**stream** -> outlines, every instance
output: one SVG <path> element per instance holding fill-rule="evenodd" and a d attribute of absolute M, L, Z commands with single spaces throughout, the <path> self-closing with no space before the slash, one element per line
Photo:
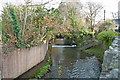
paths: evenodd
<path fill-rule="evenodd" d="M 64 40 L 65 39 L 56 39 L 54 44 L 52 44 L 53 50 L 53 62 L 51 67 L 51 71 L 45 75 L 46 76 L 42 78 L 99 78 L 100 74 L 100 69 L 101 65 L 100 63 L 95 56 L 92 56 L 88 54 L 81 51 L 80 50 L 80 49 L 75 46 L 77 45 L 65 45 Z"/>

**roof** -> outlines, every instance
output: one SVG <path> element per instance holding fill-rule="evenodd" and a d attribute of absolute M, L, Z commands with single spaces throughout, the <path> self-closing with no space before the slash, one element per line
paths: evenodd
<path fill-rule="evenodd" d="M 120 26 L 120 19 L 114 19 L 117 25 L 118 23 Z"/>

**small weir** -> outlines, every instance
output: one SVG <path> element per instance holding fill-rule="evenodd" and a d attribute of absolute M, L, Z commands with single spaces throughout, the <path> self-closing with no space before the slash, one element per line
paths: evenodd
<path fill-rule="evenodd" d="M 53 50 L 53 60 L 50 72 L 48 73 L 43 77 L 41 78 L 54 78 L 52 79 L 57 78 L 99 78 L 100 74 L 101 64 L 97 59 L 96 57 L 89 54 L 85 53 L 80 50 L 80 48 L 77 48 L 76 45 L 68 45 L 65 40 L 66 39 L 56 39 L 54 44 L 52 44 Z M 20 78 L 27 78 L 31 75 L 39 70 L 49 59 L 50 54 L 50 50 L 49 49 L 46 57 L 45 60 L 41 63 L 37 65 L 33 68 L 19 77 Z"/>
<path fill-rule="evenodd" d="M 62 48 L 69 47 L 76 47 L 76 45 L 60 45 L 52 44 L 52 47 L 64 47 Z"/>
<path fill-rule="evenodd" d="M 88 54 L 83 52 L 78 48 L 77 49 L 76 45 L 64 45 L 67 43 L 64 43 L 64 39 L 56 39 L 54 44 L 52 44 L 53 50 L 53 62 L 51 67 L 51 71 L 45 75 L 46 76 L 42 78 L 99 78 L 100 74 L 100 69 L 101 65 L 100 63 L 95 56 L 92 56 Z"/>

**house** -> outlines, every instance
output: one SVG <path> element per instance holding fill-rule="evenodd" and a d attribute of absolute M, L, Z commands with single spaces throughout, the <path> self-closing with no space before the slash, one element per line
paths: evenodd
<path fill-rule="evenodd" d="M 120 28 L 120 0 L 118 3 L 118 19 L 112 19 L 115 20 L 115 21 L 117 25 L 115 28 L 115 31 L 118 31 Z"/>

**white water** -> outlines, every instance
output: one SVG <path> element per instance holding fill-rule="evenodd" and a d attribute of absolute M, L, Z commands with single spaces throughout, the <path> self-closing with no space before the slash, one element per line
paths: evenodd
<path fill-rule="evenodd" d="M 52 47 L 76 47 L 76 45 L 60 45 L 52 44 Z"/>

